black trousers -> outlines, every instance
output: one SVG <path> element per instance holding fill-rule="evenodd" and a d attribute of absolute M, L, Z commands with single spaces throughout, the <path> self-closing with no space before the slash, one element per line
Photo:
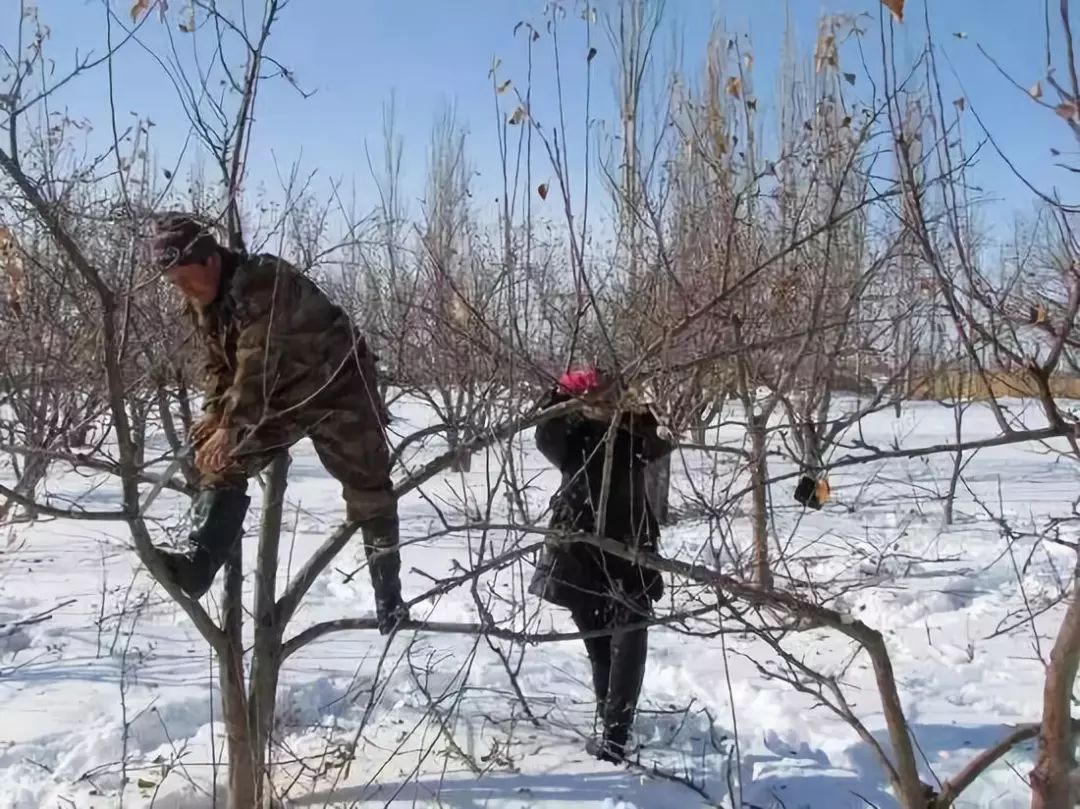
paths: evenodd
<path fill-rule="evenodd" d="M 602 744 L 618 757 L 623 755 L 628 740 L 641 690 L 647 655 L 647 628 L 623 629 L 628 625 L 645 621 L 652 614 L 647 596 L 632 604 L 622 603 L 611 597 L 582 594 L 581 599 L 570 607 L 571 615 L 580 632 L 615 629 L 612 634 L 584 639 L 592 672 L 593 686 L 597 704 L 597 716 L 603 727 Z"/>

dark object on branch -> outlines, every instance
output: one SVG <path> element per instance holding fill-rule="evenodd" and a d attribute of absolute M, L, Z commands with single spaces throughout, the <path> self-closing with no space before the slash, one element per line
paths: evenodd
<path fill-rule="evenodd" d="M 817 478 L 804 474 L 800 479 L 796 487 L 794 495 L 795 499 L 802 505 L 819 511 L 830 497 L 830 487 L 827 478 Z"/>

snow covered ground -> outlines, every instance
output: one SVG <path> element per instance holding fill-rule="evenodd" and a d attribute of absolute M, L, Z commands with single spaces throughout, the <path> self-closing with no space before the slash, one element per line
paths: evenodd
<path fill-rule="evenodd" d="M 599 763 L 582 752 L 593 717 L 587 660 L 580 640 L 522 646 L 461 635 L 408 632 L 387 643 L 373 631 L 328 634 L 299 652 L 285 664 L 279 700 L 282 782 L 294 807 L 695 807 L 741 800 L 744 806 L 820 809 L 896 806 L 877 761 L 849 725 L 785 683 L 761 676 L 773 655 L 763 642 L 743 634 L 718 634 L 715 614 L 687 625 L 707 638 L 668 628 L 655 629 L 636 729 L 642 763 L 688 781 Z M 894 460 L 844 469 L 833 477 L 834 499 L 822 512 L 805 513 L 791 498 L 791 480 L 773 487 L 775 538 L 786 554 L 778 575 L 844 592 L 836 604 L 885 634 L 927 781 L 950 775 L 1016 724 L 1039 719 L 1043 667 L 1062 608 L 1051 604 L 1072 573 L 1073 553 L 1032 536 L 1052 517 L 1071 517 L 1080 467 L 1043 446 L 1021 444 L 967 455 L 953 527 L 942 527 L 942 500 L 951 472 L 951 456 Z M 44 520 L 0 529 L 0 808 L 148 806 L 207 809 L 223 750 L 215 661 L 186 617 L 137 565 L 121 523 Z M 401 501 L 404 589 L 413 598 L 476 557 L 537 539 L 517 532 L 470 531 L 424 539 L 449 522 L 508 520 L 498 452 L 477 456 L 470 474 L 443 474 Z M 665 530 L 664 554 L 729 567 L 734 554 L 720 540 L 745 547 L 750 528 L 740 512 L 711 523 L 693 496 L 719 500 L 732 479 L 732 456 L 688 452 L 674 461 L 674 503 L 690 498 L 680 523 Z M 512 626 L 532 632 L 574 631 L 567 614 L 521 594 L 532 567 L 526 562 L 418 606 L 413 617 L 449 622 L 478 622 L 477 598 L 499 618 L 521 603 Z M 280 578 L 284 582 L 343 516 L 339 490 L 305 441 L 293 453 Z M 349 579 L 362 554 L 356 539 L 312 589 L 293 623 L 295 632 L 316 621 L 373 613 L 366 569 Z M 863 422 L 862 439 L 878 446 L 921 446 L 954 440 L 952 411 L 928 402 L 874 415 Z M 1030 744 L 1020 747 L 978 781 L 957 806 L 1004 809 L 1029 805 L 1023 781 L 1032 761 Z M 876 738 L 886 737 L 868 661 L 860 655 L 840 679 L 853 710 Z M 54 504 L 75 497 L 85 508 L 115 509 L 115 487 L 58 466 L 48 488 Z M 812 667 L 834 673 L 852 657 L 848 641 L 816 628 L 784 641 Z M 532 448 L 530 430 L 515 465 L 534 519 L 540 519 L 558 477 Z M 158 540 L 183 532 L 185 500 L 164 493 L 153 507 Z M 965 417 L 965 439 L 996 434 L 989 411 L 972 408 Z M 394 406 L 403 432 L 429 418 L 417 404 Z M 251 560 L 261 499 L 254 484 L 246 556 Z M 692 595 L 669 580 L 662 610 Z M 1034 426 L 1041 423 L 1034 407 L 1012 402 L 1013 411 Z M 417 465 L 444 448 L 433 441 L 407 462 Z M 740 430 L 721 428 L 719 440 L 738 445 Z M 507 669 L 513 670 L 535 724 L 516 694 Z M 205 601 L 214 615 L 216 588 Z"/>

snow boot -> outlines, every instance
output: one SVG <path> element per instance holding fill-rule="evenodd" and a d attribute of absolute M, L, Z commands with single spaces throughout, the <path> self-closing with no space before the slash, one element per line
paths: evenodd
<path fill-rule="evenodd" d="M 626 750 L 643 681 L 647 652 L 647 631 L 643 629 L 616 632 L 611 639 L 611 658 L 609 682 L 606 697 L 603 704 L 603 736 L 599 739 L 591 739 L 586 748 L 590 754 L 599 759 L 617 763 L 626 760 Z"/>
<path fill-rule="evenodd" d="M 401 594 L 398 518 L 396 514 L 374 518 L 364 523 L 361 527 L 373 590 L 378 628 L 381 635 L 386 635 L 396 630 L 400 622 L 409 620 L 410 616 Z"/>
<path fill-rule="evenodd" d="M 189 537 L 190 548 L 185 551 L 158 549 L 159 554 L 163 557 L 172 579 L 191 599 L 197 600 L 208 591 L 218 571 L 228 558 L 243 533 L 243 521 L 251 500 L 242 489 L 204 489 L 196 497 L 193 506 L 193 529 Z"/>

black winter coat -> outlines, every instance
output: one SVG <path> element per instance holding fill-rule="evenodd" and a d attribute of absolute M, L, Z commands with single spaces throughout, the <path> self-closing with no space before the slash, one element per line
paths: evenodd
<path fill-rule="evenodd" d="M 550 419 L 537 426 L 535 433 L 536 446 L 562 474 L 562 484 L 551 500 L 552 514 L 551 527 L 582 533 L 595 533 L 605 463 L 606 441 L 611 422 L 592 419 L 579 412 Z M 645 465 L 673 451 L 672 445 L 658 435 L 656 418 L 645 412 L 624 413 L 613 437 L 614 443 L 604 536 L 644 550 L 655 551 L 660 533 L 658 523 L 646 496 Z M 560 546 L 544 545 L 528 592 L 567 609 L 580 604 L 592 594 L 610 596 L 620 591 L 632 601 L 658 600 L 663 592 L 662 575 L 580 542 Z M 571 398 L 557 391 L 547 398 L 542 407 L 549 407 Z"/>

